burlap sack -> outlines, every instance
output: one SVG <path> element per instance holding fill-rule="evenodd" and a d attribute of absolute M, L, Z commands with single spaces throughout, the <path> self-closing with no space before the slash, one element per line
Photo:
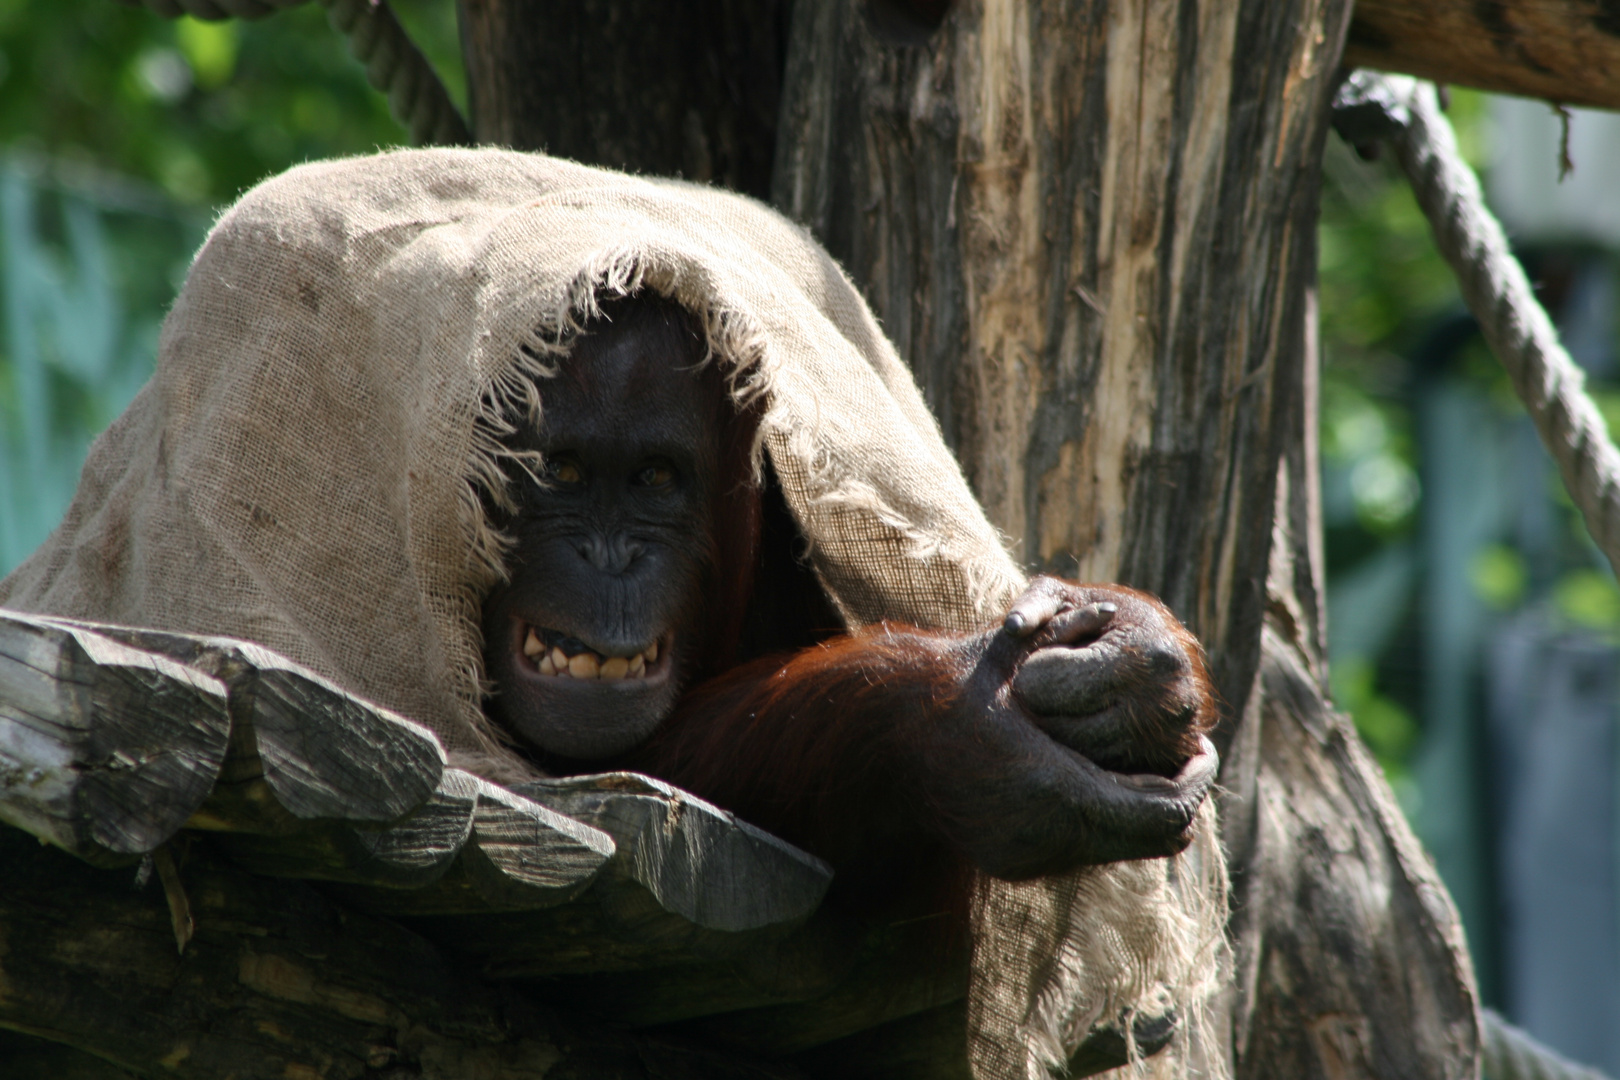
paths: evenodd
<path fill-rule="evenodd" d="M 500 485 L 500 419 L 514 401 L 538 410 L 535 388 L 563 327 L 590 314 L 598 296 L 651 288 L 699 314 L 736 397 L 763 404 L 762 440 L 827 591 L 850 626 L 885 618 L 950 629 L 978 628 L 997 618 L 1024 582 L 974 501 L 908 373 L 849 280 L 804 231 L 753 201 L 699 186 L 623 176 L 533 154 L 432 149 L 302 166 L 251 191 L 212 230 L 163 329 L 156 375 L 92 450 L 65 521 L 0 588 L 0 606 L 257 641 L 436 731 L 453 758 L 501 779 L 522 771 L 480 711 L 479 602 L 500 573 L 502 541 L 485 520 L 477 485 Z M 1019 886 L 984 880 L 976 898 L 970 1053 L 980 1079 L 1038 1076 L 1099 1018 L 1175 1005 L 1188 1018 L 1209 989 L 1224 897 L 1211 825 L 1191 856 L 1105 868 Z"/>

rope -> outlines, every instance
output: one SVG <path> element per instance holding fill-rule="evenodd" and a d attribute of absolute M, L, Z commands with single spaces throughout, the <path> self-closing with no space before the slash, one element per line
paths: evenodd
<path fill-rule="evenodd" d="M 1487 342 L 1510 376 L 1594 541 L 1616 569 L 1620 571 L 1620 452 L 1612 443 L 1604 419 L 1584 388 L 1584 374 L 1559 342 L 1555 328 L 1536 298 L 1499 224 L 1485 204 L 1477 178 L 1458 153 L 1453 129 L 1440 111 L 1434 86 L 1411 79 L 1356 71 L 1346 83 L 1335 103 L 1335 125 L 1352 143 L 1390 137 L 1398 159 L 1431 226 L 1437 247 L 1456 275 L 1465 303 L 1474 315 Z"/>
<path fill-rule="evenodd" d="M 1570 1061 L 1505 1020 L 1492 1010 L 1482 1010 L 1482 1042 L 1483 1080 L 1607 1080 L 1602 1073 Z"/>
<path fill-rule="evenodd" d="M 1594 540 L 1616 568 L 1620 570 L 1620 454 L 1611 441 L 1604 420 L 1584 388 L 1584 374 L 1558 342 L 1556 330 L 1535 296 L 1496 219 L 1487 208 L 1476 176 L 1459 155 L 1453 129 L 1440 110 L 1434 86 L 1405 77 L 1380 75 L 1362 70 L 1351 73 L 1334 100 L 1333 125 L 1345 139 L 1361 148 L 1389 139 L 1434 233 L 1436 245 L 1456 275 L 1465 301 L 1526 406 Z M 1566 1059 L 1492 1011 L 1482 1010 L 1482 1059 L 1484 1080 L 1607 1080 L 1602 1073 Z"/>
<path fill-rule="evenodd" d="M 385 0 L 318 0 L 327 10 L 332 26 L 347 37 L 351 54 L 364 66 L 369 84 L 387 96 L 391 115 L 409 130 L 412 141 L 419 145 L 472 145 L 471 133 L 434 69 L 411 40 Z M 231 18 L 256 19 L 306 2 L 302 0 L 119 0 L 172 19 L 187 15 L 207 20 Z"/>
<path fill-rule="evenodd" d="M 432 66 L 412 42 L 385 0 L 318 0 L 328 9 L 330 24 L 347 36 L 351 53 L 364 65 L 370 85 L 387 96 L 392 116 L 410 131 L 412 140 L 419 145 L 472 145 L 473 136 Z"/>

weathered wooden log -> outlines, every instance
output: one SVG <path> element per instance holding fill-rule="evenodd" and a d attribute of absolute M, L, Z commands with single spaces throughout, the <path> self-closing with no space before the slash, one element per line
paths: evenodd
<path fill-rule="evenodd" d="M 29 1037 L 0 1043 L 0 1052 L 19 1046 L 45 1076 L 93 1080 L 159 1075 L 184 1080 L 358 1080 L 362 1077 L 423 1077 L 489 1080 L 538 1080 L 543 1076 L 586 1076 L 594 1080 L 744 1078 L 791 1080 L 799 1071 L 594 1023 L 528 1002 L 510 988 L 491 988 L 470 979 L 428 942 L 389 920 L 372 918 L 338 906 L 307 884 L 247 874 L 209 855 L 206 842 L 194 845 L 179 870 L 197 920 L 197 934 L 184 955 L 177 955 L 162 893 L 131 888 L 132 873 L 96 869 L 41 845 L 18 829 L 0 828 L 0 940 L 5 943 L 4 975 L 0 982 L 0 1027 Z M 0 1076 L 16 1077 L 9 1060 L 0 1063 Z"/>
<path fill-rule="evenodd" d="M 15 658 L 0 674 L 1 732 L 19 747 L 38 743 L 39 717 L 74 720 L 78 741 L 55 746 L 53 756 L 14 751 L 7 805 L 10 819 L 83 855 L 133 857 L 170 838 L 182 824 L 214 833 L 220 848 L 257 873 L 348 883 L 359 906 L 399 915 L 471 917 L 535 911 L 571 901 L 591 884 L 616 853 L 612 835 L 565 813 L 571 809 L 618 832 L 626 842 L 609 884 L 592 894 L 585 910 L 560 917 L 573 931 L 560 963 L 641 967 L 650 956 L 694 956 L 743 947 L 736 934 L 799 923 L 818 906 L 832 874 L 825 864 L 691 796 L 649 779 L 625 774 L 545 782 L 533 789 L 563 812 L 445 765 L 443 752 L 430 731 L 353 696 L 263 648 L 241 641 L 10 614 L 1 624 Z M 105 827 L 102 817 L 76 810 L 96 790 L 99 740 L 143 732 L 145 755 L 196 738 L 185 710 L 153 717 L 174 684 L 200 690 L 212 710 L 212 752 L 187 776 L 190 786 L 175 793 L 144 791 L 145 801 L 159 808 L 178 806 L 119 850 L 105 851 L 71 831 Z M 505 969 L 522 974 L 530 952 L 546 972 L 559 963 L 554 926 L 530 923 L 517 933 L 500 930 L 489 946 Z M 27 776 L 50 762 L 77 784 L 78 802 Z M 131 666 L 147 676 L 143 698 L 131 707 L 125 686 Z"/>
<path fill-rule="evenodd" d="M 769 194 L 785 29 L 786 0 L 686 0 L 681 4 L 641 3 L 631 7 L 618 0 L 582 0 L 561 4 L 543 0 L 458 0 L 473 125 L 478 142 L 533 150 L 629 170 L 715 183 L 762 198 Z"/>
<path fill-rule="evenodd" d="M 968 950 L 964 934 L 941 917 L 866 928 L 859 940 L 849 972 L 828 991 L 812 999 L 720 1015 L 689 1027 L 714 1043 L 773 1056 L 796 1054 L 883 1024 L 966 999 L 968 981 Z M 965 1046 L 965 1027 L 956 1045 Z"/>
<path fill-rule="evenodd" d="M 129 861 L 167 841 L 196 810 L 213 787 L 226 756 L 229 728 L 226 687 L 218 680 L 163 657 L 125 646 L 98 633 L 0 612 L 0 819 L 95 863 Z"/>
<path fill-rule="evenodd" d="M 698 799 L 652 779 L 631 774 L 609 774 L 537 782 L 510 793 L 483 782 L 471 835 L 459 861 L 430 887 L 411 890 L 354 889 L 345 894 L 365 910 L 412 920 L 433 938 L 476 960 L 489 978 L 521 979 L 704 963 L 716 957 L 765 947 L 808 917 L 819 904 L 832 877 L 826 864 Z M 541 813 L 614 838 L 601 878 L 575 902 L 557 909 L 589 883 L 581 857 L 579 877 L 545 881 L 568 865 L 559 855 L 537 860 L 538 839 L 506 849 L 491 844 L 488 820 L 499 800 L 505 800 L 506 828 L 515 826 L 518 813 Z M 739 991 L 750 1006 L 769 1001 L 757 991 Z M 503 862 L 520 858 L 535 860 L 526 870 Z"/>
<path fill-rule="evenodd" d="M 516 788 L 518 793 L 609 833 L 620 847 L 615 869 L 646 888 L 664 909 L 708 930 L 736 931 L 801 921 L 819 906 L 833 875 L 826 863 L 704 801 L 650 777 L 623 773 L 538 781 Z"/>
<path fill-rule="evenodd" d="M 943 1006 L 823 1046 L 796 1059 L 815 1075 L 862 1080 L 971 1080 L 965 1056 L 958 1049 L 966 1039 L 965 1011 L 960 1003 Z M 1128 1061 L 1127 1043 L 1120 1027 L 1112 1026 L 1101 1028 L 1082 1043 L 1067 1063 L 1067 1077 L 1074 1080 L 1117 1068 Z M 1144 1057 L 1154 1055 L 1168 1045 L 1177 1027 L 1174 1017 L 1139 1017 L 1132 1026 L 1137 1048 Z"/>
<path fill-rule="evenodd" d="M 229 837 L 226 850 L 239 855 L 250 846 L 248 865 L 258 870 L 354 883 L 343 895 L 361 909 L 409 920 L 435 939 L 478 962 L 489 978 L 521 979 L 704 963 L 714 958 L 766 947 L 816 910 L 832 875 L 820 861 L 686 794 L 645 777 L 620 774 L 543 782 L 523 788 L 585 816 L 589 825 L 453 769 L 444 775 L 462 794 L 442 789 L 427 809 L 449 821 L 456 798 L 475 807 L 458 859 L 417 888 L 399 888 L 406 880 L 383 881 L 359 872 L 349 852 L 369 834 L 362 830 L 319 834 L 316 846 L 300 846 L 287 864 L 288 837 Z M 605 851 L 570 835 L 581 829 L 608 839 L 590 825 L 607 825 L 618 837 Z M 390 838 L 415 827 L 414 817 L 377 832 L 375 843 L 413 849 Z M 746 1006 L 773 1000 L 745 984 L 732 987 Z M 453 829 L 435 824 L 430 834 L 453 835 Z"/>
<path fill-rule="evenodd" d="M 36 616 L 42 622 L 93 631 L 132 648 L 163 656 L 219 680 L 227 689 L 232 723 L 232 751 L 207 804 L 190 823 L 192 827 L 275 833 L 297 831 L 308 821 L 322 819 L 374 822 L 394 821 L 417 808 L 435 789 L 446 760 L 436 738 L 424 727 L 349 694 L 318 675 L 254 643 L 229 638 L 194 635 Z"/>
<path fill-rule="evenodd" d="M 409 889 L 414 911 L 532 910 L 567 901 L 587 887 L 614 854 L 615 846 L 608 835 L 460 770 L 445 769 L 433 794 L 403 820 L 375 828 L 352 822 L 320 821 L 297 833 L 220 835 L 221 847 L 246 867 L 260 873 L 325 880 L 392 889 Z"/>
<path fill-rule="evenodd" d="M 1620 8 L 1605 0 L 1356 0 L 1345 52 L 1345 63 L 1400 72 L 1496 92 L 1538 97 L 1565 104 L 1620 108 Z"/>

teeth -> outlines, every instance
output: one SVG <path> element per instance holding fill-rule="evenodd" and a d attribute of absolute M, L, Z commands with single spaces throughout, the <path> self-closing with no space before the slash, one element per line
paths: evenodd
<path fill-rule="evenodd" d="M 531 627 L 526 630 L 521 652 L 534 663 L 540 675 L 566 678 L 615 680 L 645 678 L 648 667 L 657 662 L 660 650 L 657 641 L 650 645 L 642 652 L 630 657 L 607 657 L 588 649 L 569 656 L 558 646 L 547 646 L 537 630 Z"/>

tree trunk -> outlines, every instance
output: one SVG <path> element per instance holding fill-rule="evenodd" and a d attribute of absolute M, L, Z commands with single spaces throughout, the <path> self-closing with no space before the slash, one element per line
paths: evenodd
<path fill-rule="evenodd" d="M 1137 585 L 1160 593 L 1205 640 L 1227 704 L 1224 827 L 1238 901 L 1231 931 L 1238 979 L 1226 1005 L 1239 1076 L 1469 1076 L 1477 1053 L 1476 1001 L 1454 911 L 1367 755 L 1325 701 L 1321 531 L 1315 450 L 1314 274 L 1318 176 L 1330 97 L 1350 15 L 1348 0 L 1103 0 L 1070 4 L 1032 0 L 826 0 L 793 6 L 770 191 L 778 207 L 807 224 L 852 273 L 912 368 L 980 499 L 1031 568 Z M 533 42 L 554 17 L 521 0 L 462 0 L 491 22 L 497 8 Z M 587 159 L 664 172 L 679 165 L 656 143 L 625 159 L 617 144 Z M 559 147 L 564 127 L 534 112 L 528 144 Z M 594 104 L 605 128 L 634 123 L 611 98 Z M 611 6 L 623 26 L 658 6 L 624 0 Z"/>
<path fill-rule="evenodd" d="M 1256 671 L 1277 470 L 1300 400 L 1305 288 L 1314 276 L 1318 166 L 1347 2 L 960 3 L 932 32 L 901 4 L 841 0 L 796 8 L 774 188 L 777 205 L 809 225 L 862 285 L 901 354 L 909 358 L 982 504 L 1032 567 L 1100 581 L 1122 581 L 1159 593 L 1209 647 L 1226 702 L 1241 712 Z"/>
<path fill-rule="evenodd" d="M 960 3 L 948 12 L 884 1 L 840 0 L 795 9 L 773 191 L 778 205 L 810 226 L 854 275 L 913 368 L 982 502 L 1031 567 L 1155 590 L 1202 636 L 1228 706 L 1223 811 L 1237 901 L 1232 936 L 1239 979 L 1227 1004 L 1238 1076 L 1470 1076 L 1477 1040 L 1472 982 L 1454 913 L 1370 759 L 1324 699 L 1321 529 L 1316 467 L 1314 277 L 1319 163 L 1350 5 L 1336 0 L 1265 2 Z"/>
<path fill-rule="evenodd" d="M 473 127 L 478 142 L 541 151 L 593 164 L 708 182 L 764 198 L 769 194 L 785 38 L 786 0 L 684 0 L 680 4 L 590 0 L 560 3 L 531 0 L 460 0 L 459 13 Z"/>
<path fill-rule="evenodd" d="M 763 196 L 808 225 L 850 270 L 913 369 L 980 499 L 1031 568 L 1146 587 L 1162 595 L 1206 642 L 1225 703 L 1223 828 L 1234 876 L 1234 981 L 1223 1007 L 1236 1076 L 1466 1077 L 1478 1072 L 1473 984 L 1454 911 L 1365 752 L 1324 700 L 1320 519 L 1316 488 L 1313 276 L 1319 164 L 1350 0 L 826 0 L 705 0 L 696 8 L 644 0 L 459 0 L 475 131 L 480 139 L 651 173 L 687 175 Z M 493 1077 L 554 1055 L 580 1076 L 640 1075 L 645 1041 L 602 1034 L 444 976 L 432 946 L 386 921 L 341 911 L 301 885 L 268 884 L 202 860 L 192 870 L 199 905 L 224 904 L 194 948 L 219 977 L 181 989 L 161 959 L 169 914 L 54 854 L 15 851 L 5 857 L 77 904 L 67 913 L 27 907 L 40 888 L 0 890 L 8 976 L 57 980 L 69 1008 L 5 1024 L 105 1055 L 132 1039 L 177 1074 L 207 1075 L 201 1051 L 225 1053 L 221 1039 L 264 1045 L 265 1075 L 355 1075 L 432 1055 L 475 1054 Z M 817 1074 L 941 1075 L 936 1062 L 885 1058 L 899 1044 L 877 1033 L 822 1043 L 795 1063 Z M 960 1007 L 919 994 L 893 1024 L 948 1039 L 960 1030 Z M 281 1047 L 287 1004 L 335 1012 L 321 1045 Z M 76 942 L 110 926 L 128 927 L 86 971 L 100 997 L 71 988 Z M 718 1075 L 719 1058 L 671 1044 L 657 1074 Z M 708 1042 L 747 1043 L 773 1015 L 758 1009 Z M 41 1075 L 109 1075 L 81 1055 L 44 1062 Z M 115 1033 L 101 1013 L 131 1021 L 149 1007 L 153 1022 Z M 509 1012 L 505 1027 L 467 1034 L 468 1021 Z M 346 928 L 309 942 L 309 925 Z M 735 1061 L 735 1076 L 775 1071 Z"/>

